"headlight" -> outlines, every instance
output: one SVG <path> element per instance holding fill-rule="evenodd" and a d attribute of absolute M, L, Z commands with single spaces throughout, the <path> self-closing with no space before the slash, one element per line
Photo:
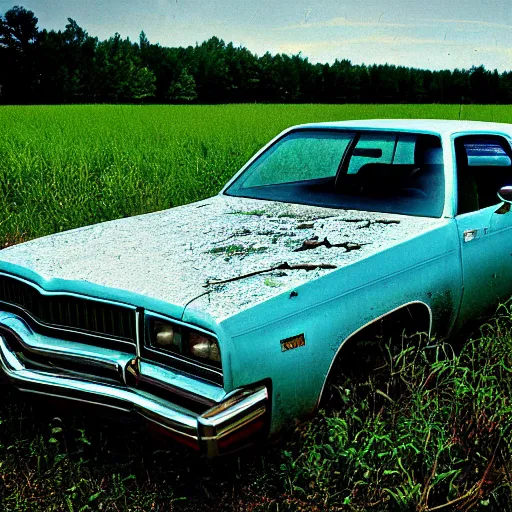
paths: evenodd
<path fill-rule="evenodd" d="M 179 348 L 181 340 L 181 336 L 177 335 L 176 334 L 173 327 L 170 324 L 158 323 L 159 324 L 156 330 L 156 336 L 155 340 L 157 345 L 163 348 L 175 346 Z"/>
<path fill-rule="evenodd" d="M 150 319 L 149 327 L 150 343 L 152 347 L 167 352 L 178 354 L 185 357 L 200 361 L 206 364 L 217 367 L 221 367 L 221 359 L 219 346 L 217 341 L 214 337 L 201 332 L 195 331 L 187 327 L 158 319 Z"/>
<path fill-rule="evenodd" d="M 219 347 L 217 341 L 195 333 L 190 333 L 189 338 L 189 346 L 190 352 L 193 357 L 204 359 L 208 359 L 216 363 L 220 363 L 220 352 Z"/>

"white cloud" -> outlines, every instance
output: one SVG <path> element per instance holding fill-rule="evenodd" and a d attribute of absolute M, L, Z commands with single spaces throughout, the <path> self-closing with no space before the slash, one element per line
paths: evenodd
<path fill-rule="evenodd" d="M 424 19 L 420 21 L 447 24 L 454 24 L 472 26 L 484 28 L 498 28 L 508 30 L 512 29 L 512 25 L 508 24 L 492 22 L 477 20 L 453 19 L 433 18 L 435 19 Z"/>
<path fill-rule="evenodd" d="M 279 47 L 279 52 L 292 53 L 316 51 L 352 45 L 365 44 L 402 46 L 406 47 L 410 45 L 426 45 L 463 48 L 464 47 L 473 47 L 478 51 L 491 51 L 497 53 L 512 53 L 512 47 L 498 47 L 487 45 L 476 45 L 471 41 L 453 41 L 442 39 L 424 38 L 420 38 L 405 36 L 367 36 L 363 37 L 349 38 L 335 40 L 328 40 L 308 43 L 296 42 L 292 42 L 282 43 Z"/>
<path fill-rule="evenodd" d="M 350 20 L 345 17 L 338 17 L 327 20 L 311 23 L 306 22 L 298 24 L 284 26 L 275 28 L 272 30 L 287 30 L 308 29 L 315 28 L 338 27 L 400 27 L 404 28 L 412 26 L 409 24 L 392 22 L 372 21 L 364 21 Z"/>
<path fill-rule="evenodd" d="M 499 23 L 477 20 L 434 18 L 429 19 L 423 18 L 416 18 L 407 23 L 403 22 L 390 22 L 378 20 L 377 21 L 359 20 L 352 20 L 345 17 L 337 17 L 326 20 L 312 23 L 306 22 L 273 28 L 273 30 L 281 31 L 290 30 L 297 30 L 334 27 L 365 27 L 380 28 L 389 27 L 402 28 L 425 27 L 434 27 L 441 24 L 449 24 L 463 26 L 478 27 L 483 29 L 488 28 L 497 28 L 507 30 L 512 29 L 512 24 Z"/>
<path fill-rule="evenodd" d="M 472 41 L 447 41 L 443 39 L 400 36 L 376 36 L 360 37 L 312 42 L 300 42 L 292 41 L 279 45 L 278 52 L 292 54 L 301 53 L 313 62 L 332 62 L 336 59 L 346 58 L 355 63 L 378 64 L 387 63 L 397 65 L 411 66 L 420 68 L 441 69 L 467 68 L 484 63 L 487 69 L 497 68 L 501 70 L 510 69 L 510 63 L 512 59 L 512 46 L 497 46 L 485 44 L 479 45 Z"/>

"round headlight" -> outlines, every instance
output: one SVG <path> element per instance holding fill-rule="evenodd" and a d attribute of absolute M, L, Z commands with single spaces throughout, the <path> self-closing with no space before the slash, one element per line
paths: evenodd
<path fill-rule="evenodd" d="M 191 356 L 203 359 L 207 359 L 211 361 L 219 364 L 221 360 L 219 347 L 216 341 L 201 335 L 193 333 L 191 333 L 189 339 L 189 345 Z"/>
<path fill-rule="evenodd" d="M 155 341 L 158 346 L 163 347 L 170 347 L 176 344 L 175 341 L 175 332 L 172 326 L 168 324 L 157 323 L 155 327 L 156 334 Z"/>

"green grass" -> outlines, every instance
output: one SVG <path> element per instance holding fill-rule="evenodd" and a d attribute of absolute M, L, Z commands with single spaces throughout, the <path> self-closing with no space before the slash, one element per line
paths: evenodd
<path fill-rule="evenodd" d="M 512 497 L 512 376 L 512 321 L 510 313 L 505 307 L 457 354 L 446 344 L 434 350 L 419 342 L 385 358 L 380 370 L 361 380 L 346 378 L 333 388 L 338 397 L 338 408 L 326 410 L 273 444 L 211 463 L 133 426 L 113 424 L 82 410 L 79 415 L 37 403 L 31 405 L 15 393 L 4 391 L 0 403 L 0 509 L 12 511 L 159 510 L 245 510 L 249 511 L 342 510 L 412 511 L 443 510 L 509 510 Z M 433 105 L 244 105 L 217 106 L 37 106 L 0 108 L 0 192 L 4 200 L 0 205 L 0 243 L 4 245 L 74 227 L 179 205 L 214 194 L 262 144 L 289 125 L 312 121 L 396 117 L 458 118 L 459 106 Z M 512 106 L 463 106 L 461 118 L 512 122 Z M 241 247 L 218 247 L 219 257 L 227 257 Z M 257 211 L 239 213 L 258 215 Z"/>
<path fill-rule="evenodd" d="M 231 510 L 256 512 L 344 510 L 405 511 L 451 510 L 508 511 L 512 497 L 512 400 L 512 320 L 510 311 L 504 307 L 458 354 L 446 343 L 434 348 L 415 338 L 396 353 L 384 350 L 383 364 L 364 379 L 343 378 L 332 389 L 338 397 L 335 408 L 323 409 L 316 418 L 301 425 L 275 442 L 231 457 L 209 462 L 129 424 L 120 426 L 81 410 L 75 417 L 72 410 L 50 408 L 42 404 L 27 405 L 17 394 L 4 393 L 0 408 L 0 502 L 4 511 L 176 510 L 180 511 Z"/>
<path fill-rule="evenodd" d="M 458 118 L 459 105 L 238 105 L 214 106 L 136 106 L 92 105 L 88 106 L 5 106 L 0 109 L 0 193 L 4 199 L 0 205 L 0 243 L 4 245 L 18 241 L 97 222 L 158 210 L 204 198 L 218 192 L 223 184 L 267 141 L 288 126 L 299 123 L 364 118 L 405 117 Z M 461 118 L 512 122 L 512 109 L 504 106 L 463 106 Z"/>

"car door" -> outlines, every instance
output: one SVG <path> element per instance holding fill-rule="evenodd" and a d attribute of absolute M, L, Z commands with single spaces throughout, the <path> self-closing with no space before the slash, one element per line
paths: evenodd
<path fill-rule="evenodd" d="M 496 195 L 502 186 L 512 185 L 512 153 L 509 140 L 504 137 L 490 134 L 483 134 L 461 137 L 454 139 L 456 159 L 458 203 L 458 212 L 456 219 L 460 243 L 463 275 L 463 291 L 459 319 L 460 323 L 480 317 L 500 302 L 508 299 L 512 294 L 512 212 L 508 203 L 503 203 Z"/>

